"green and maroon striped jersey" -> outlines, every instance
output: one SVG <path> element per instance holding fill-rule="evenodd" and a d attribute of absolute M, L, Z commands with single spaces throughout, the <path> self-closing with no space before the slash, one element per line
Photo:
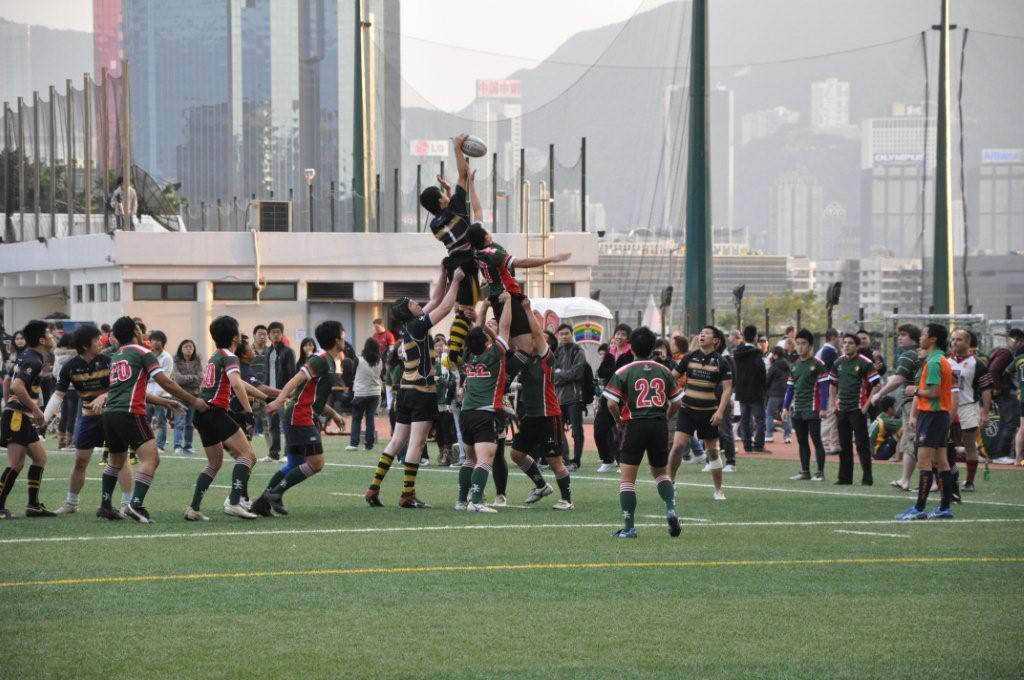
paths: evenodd
<path fill-rule="evenodd" d="M 325 351 L 320 351 L 308 359 L 299 370 L 305 374 L 307 379 L 300 389 L 298 395 L 289 399 L 285 406 L 285 417 L 293 427 L 309 427 L 315 424 L 314 416 L 321 415 L 333 388 L 336 369 L 334 358 Z"/>
<path fill-rule="evenodd" d="M 506 381 L 505 356 L 508 346 L 500 337 L 480 355 L 469 354 L 465 361 L 465 369 L 466 379 L 462 410 L 478 410 L 500 411 L 502 407 Z"/>
<path fill-rule="evenodd" d="M 683 394 L 670 370 L 658 362 L 647 360 L 638 360 L 622 367 L 612 376 L 605 388 L 604 396 L 610 401 L 619 402 L 622 421 L 648 419 L 666 419 L 670 403 L 681 401 Z"/>
<path fill-rule="evenodd" d="M 163 371 L 156 356 L 148 349 L 140 345 L 132 344 L 123 346 L 111 357 L 110 374 L 110 387 L 104 411 L 115 412 L 124 412 L 144 416 L 146 411 L 146 389 L 150 378 Z"/>
<path fill-rule="evenodd" d="M 543 355 L 526 354 L 518 350 L 512 359 L 521 366 L 519 379 L 521 384 L 517 405 L 520 418 L 561 416 L 560 404 L 553 383 L 554 354 L 546 347 Z M 514 369 L 510 367 L 510 372 Z"/>
<path fill-rule="evenodd" d="M 229 410 L 232 390 L 230 382 L 230 374 L 240 372 L 238 357 L 224 347 L 215 351 L 208 361 L 204 370 L 200 394 L 201 398 L 214 407 Z"/>

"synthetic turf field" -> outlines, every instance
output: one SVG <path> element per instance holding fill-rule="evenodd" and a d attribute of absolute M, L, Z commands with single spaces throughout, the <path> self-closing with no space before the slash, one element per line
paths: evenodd
<path fill-rule="evenodd" d="M 95 518 L 101 466 L 90 464 L 81 513 L 70 517 L 0 523 L 0 631 L 5 651 L 0 678 L 77 677 L 770 677 L 1018 677 L 1024 658 L 1018 638 L 1024 618 L 1024 478 L 1019 471 L 994 470 L 949 522 L 895 523 L 890 518 L 910 504 L 911 496 L 888 488 L 897 466 L 878 465 L 873 488 L 789 481 L 795 462 L 740 459 L 740 472 L 726 475 L 727 502 L 712 502 L 709 476 L 688 465 L 680 472 L 679 511 L 686 521 L 682 538 L 670 539 L 661 516 L 663 507 L 652 484 L 638 483 L 638 541 L 612 540 L 609 535 L 619 524 L 616 476 L 595 474 L 595 455 L 588 454 L 574 484 L 576 511 L 551 511 L 557 492 L 532 509 L 508 508 L 493 516 L 453 511 L 456 470 L 421 469 L 417 488 L 435 509 L 415 512 L 394 507 L 402 481 L 395 467 L 382 488 L 387 508 L 371 509 L 361 500 L 377 455 L 342 453 L 345 438 L 327 438 L 330 467 L 286 495 L 291 517 L 244 522 L 220 513 L 226 488 L 211 488 L 203 506 L 211 522 L 188 524 L 180 518 L 205 457 L 164 459 L 146 503 L 158 524 L 108 523 Z M 63 502 L 72 455 L 51 453 L 42 498 L 51 509 Z M 513 467 L 509 502 L 520 504 L 530 485 Z M 7 504 L 20 514 L 26 493 L 23 473 Z M 261 489 L 274 468 L 258 464 L 250 488 Z M 215 483 L 227 487 L 230 467 L 226 463 Z M 826 475 L 834 478 L 836 463 L 830 456 Z"/>

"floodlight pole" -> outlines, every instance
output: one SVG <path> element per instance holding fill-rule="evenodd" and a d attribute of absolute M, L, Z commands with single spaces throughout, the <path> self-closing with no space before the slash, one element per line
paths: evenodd
<path fill-rule="evenodd" d="M 708 71 L 708 21 L 707 0 L 693 0 L 691 56 L 689 87 L 690 124 L 687 152 L 687 185 L 685 235 L 686 248 L 685 263 L 686 330 L 692 333 L 708 322 L 712 284 L 711 212 L 710 207 L 710 167 L 708 126 L 709 114 Z"/>

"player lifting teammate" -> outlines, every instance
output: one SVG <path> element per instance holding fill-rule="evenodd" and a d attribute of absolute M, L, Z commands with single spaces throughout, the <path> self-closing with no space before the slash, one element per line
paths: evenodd
<path fill-rule="evenodd" d="M 446 247 L 448 254 L 442 262 L 447 281 L 453 281 L 455 271 L 463 271 L 458 288 L 458 308 L 449 333 L 448 344 L 449 348 L 448 361 L 453 365 L 459 360 L 470 325 L 473 307 L 479 301 L 479 287 L 477 279 L 477 267 L 473 250 L 466 237 L 470 226 L 470 216 L 467 204 L 467 193 L 469 181 L 469 163 L 461 148 L 469 134 L 463 134 L 453 139 L 458 176 L 458 180 L 454 195 L 450 195 L 442 178 L 438 177 L 446 191 L 436 186 L 427 187 L 420 195 L 420 203 L 433 217 L 430 223 L 430 228 L 435 237 Z"/>
<path fill-rule="evenodd" d="M 150 379 L 155 380 L 163 390 L 184 403 L 190 404 L 199 412 L 206 412 L 209 407 L 205 401 L 188 393 L 163 372 L 156 357 L 143 345 L 144 339 L 143 333 L 135 319 L 126 316 L 118 319 L 112 327 L 120 349 L 112 355 L 110 369 L 110 386 L 103 416 L 104 437 L 109 450 L 107 465 L 102 476 L 102 501 L 96 516 L 108 519 L 120 519 L 120 514 L 111 505 L 112 495 L 129 449 L 135 450 L 138 462 L 131 501 L 125 509 L 127 516 L 141 523 L 151 523 L 152 519 L 143 504 L 160 461 L 151 427 L 146 417 L 145 400 L 146 388 Z"/>
<path fill-rule="evenodd" d="M 512 458 L 536 484 L 525 502 L 531 505 L 552 492 L 550 485 L 546 484 L 536 466 L 536 459 L 543 458 L 551 466 L 562 498 L 552 507 L 557 510 L 570 510 L 574 508 L 571 495 L 570 473 L 561 456 L 561 443 L 562 433 L 560 404 L 553 385 L 554 339 L 549 340 L 532 311 L 528 297 L 519 302 L 524 306 L 530 324 L 533 342 L 531 355 L 516 350 L 510 363 L 520 363 L 519 375 L 520 387 L 517 404 L 520 427 L 512 441 Z M 515 372 L 518 368 L 512 367 L 510 371 Z"/>
<path fill-rule="evenodd" d="M 197 478 L 191 503 L 184 511 L 184 519 L 188 521 L 207 521 L 207 517 L 200 512 L 200 504 L 222 465 L 225 447 L 235 460 L 233 469 L 231 490 L 223 505 L 223 513 L 244 519 L 254 519 L 258 516 L 242 505 L 242 498 L 247 495 L 247 484 L 255 459 L 250 443 L 243 430 L 229 413 L 232 391 L 240 403 L 245 424 L 251 428 L 254 421 L 246 386 L 241 377 L 238 357 L 233 353 L 241 342 L 238 321 L 231 316 L 219 316 L 210 323 L 209 331 L 217 349 L 205 365 L 200 395 L 210 409 L 194 414 L 193 423 L 200 436 L 208 462 Z"/>
<path fill-rule="evenodd" d="M 612 534 L 619 538 L 636 538 L 635 519 L 636 501 L 635 484 L 639 466 L 645 454 L 659 494 L 666 505 L 666 515 L 670 536 L 677 537 L 681 534 L 681 526 L 675 508 L 675 496 L 673 483 L 667 471 L 668 457 L 668 434 L 667 423 L 675 414 L 683 394 L 675 378 L 665 366 L 649 359 L 656 341 L 654 333 L 645 326 L 632 331 L 629 342 L 636 360 L 619 369 L 608 382 L 604 394 L 608 402 L 608 408 L 617 424 L 624 429 L 619 457 L 620 467 L 620 488 L 619 495 L 624 527 Z"/>
<path fill-rule="evenodd" d="M 465 458 L 460 469 L 457 510 L 465 509 L 471 512 L 497 512 L 493 508 L 483 504 L 483 492 L 497 452 L 498 430 L 503 427 L 502 411 L 506 384 L 506 359 L 511 316 L 510 296 L 506 291 L 502 296 L 503 308 L 496 333 L 489 328 L 481 315 L 467 337 L 467 350 L 464 366 L 466 377 L 460 421 L 460 425 L 465 452 Z"/>
<path fill-rule="evenodd" d="M 55 343 L 44 321 L 34 320 L 27 323 L 22 332 L 26 341 L 26 349 L 21 353 L 15 366 L 10 384 L 10 397 L 4 408 L 0 425 L 0 445 L 7 448 L 8 465 L 0 476 L 0 519 L 12 519 L 17 516 L 5 508 L 6 499 L 28 456 L 31 461 L 28 473 L 28 502 L 26 508 L 26 517 L 54 517 L 55 513 L 47 509 L 39 500 L 39 492 L 47 457 L 44 444 L 36 428 L 45 425 L 44 413 L 38 406 L 40 378 L 44 363 L 43 355 L 54 347 Z"/>
<path fill-rule="evenodd" d="M 261 497 L 252 506 L 252 512 L 269 517 L 272 510 L 281 515 L 288 515 L 281 500 L 287 490 L 320 472 L 324 468 L 323 446 L 317 420 L 322 413 L 328 414 L 341 429 L 342 423 L 341 416 L 325 404 L 335 384 L 335 362 L 343 354 L 342 325 L 336 321 L 324 321 L 315 328 L 314 335 L 322 350 L 311 356 L 281 390 L 275 399 L 267 405 L 267 412 L 272 414 L 283 408 L 281 420 L 285 435 L 288 463 L 272 477 Z M 289 399 L 296 390 L 300 390 L 295 399 Z"/>

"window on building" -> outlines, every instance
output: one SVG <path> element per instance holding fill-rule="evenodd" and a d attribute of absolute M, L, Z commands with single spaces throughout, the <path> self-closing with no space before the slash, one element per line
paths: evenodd
<path fill-rule="evenodd" d="M 196 283 L 134 283 L 133 288 L 133 299 L 143 301 L 165 300 L 180 301 L 196 301 Z"/>
<path fill-rule="evenodd" d="M 74 301 L 81 304 L 83 296 L 83 285 L 75 285 L 74 288 Z"/>
<path fill-rule="evenodd" d="M 86 301 L 91 302 L 95 302 L 95 284 L 86 284 Z"/>
<path fill-rule="evenodd" d="M 307 298 L 310 300 L 353 300 L 354 296 L 353 287 L 353 283 L 349 282 L 309 282 L 307 285 Z"/>
<path fill-rule="evenodd" d="M 219 282 L 213 284 L 213 296 L 215 300 L 242 301 L 256 300 L 256 289 L 253 283 L 235 282 Z M 267 283 L 260 294 L 260 300 L 296 300 L 297 283 Z"/>
<path fill-rule="evenodd" d="M 550 285 L 550 295 L 552 298 L 571 297 L 575 297 L 575 282 L 557 282 Z"/>
<path fill-rule="evenodd" d="M 116 302 L 121 300 L 121 284 L 117 282 L 111 284 L 111 299 Z"/>
<path fill-rule="evenodd" d="M 99 286 L 99 302 L 108 302 L 108 284 L 102 282 Z"/>
<path fill-rule="evenodd" d="M 408 282 L 383 282 L 383 299 L 386 301 L 392 301 L 403 297 L 422 302 L 427 300 L 430 295 L 430 283 Z"/>

